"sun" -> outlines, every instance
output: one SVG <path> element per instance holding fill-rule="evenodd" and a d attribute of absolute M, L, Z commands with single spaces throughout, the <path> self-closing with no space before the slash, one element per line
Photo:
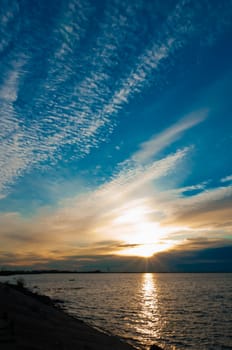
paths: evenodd
<path fill-rule="evenodd" d="M 157 247 L 153 244 L 146 244 L 142 245 L 138 245 L 138 246 L 134 248 L 134 252 L 131 252 L 137 256 L 143 257 L 147 258 L 153 256 L 156 251 L 157 251 Z"/>
<path fill-rule="evenodd" d="M 159 252 L 166 250 L 174 244 L 169 240 L 165 239 L 166 233 L 167 233 L 164 228 L 162 228 L 158 222 L 150 221 L 148 208 L 142 206 L 138 206 L 133 208 L 126 208 L 121 214 L 115 221 L 121 231 L 121 237 L 124 241 L 123 248 L 116 252 L 118 255 L 129 256 L 136 256 L 141 257 L 148 258 Z"/>
<path fill-rule="evenodd" d="M 123 251 L 119 252 L 119 255 L 133 256 L 137 256 L 141 257 L 148 258 L 154 255 L 157 250 L 154 244 L 137 244 L 139 245 L 135 245 L 131 248 L 129 248 L 122 250 Z"/>
<path fill-rule="evenodd" d="M 134 256 L 146 258 L 149 258 L 156 254 L 165 250 L 167 250 L 173 245 L 172 242 L 156 242 L 158 243 L 142 244 L 131 244 L 131 247 L 126 248 L 116 253 L 119 255 L 126 256 Z"/>

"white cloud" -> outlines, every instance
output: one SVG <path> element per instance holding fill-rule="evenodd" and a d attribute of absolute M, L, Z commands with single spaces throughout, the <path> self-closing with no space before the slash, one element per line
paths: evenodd
<path fill-rule="evenodd" d="M 199 110 L 201 111 L 194 112 L 184 118 L 160 134 L 153 137 L 148 141 L 144 143 L 140 146 L 140 150 L 134 154 L 132 160 L 142 163 L 153 157 L 158 152 L 164 148 L 168 145 L 172 144 L 174 142 L 182 136 L 183 132 L 189 129 L 203 121 L 207 116 L 208 112 L 205 110 Z"/>
<path fill-rule="evenodd" d="M 45 261 L 56 259 L 63 255 L 78 255 L 107 253 L 116 255 L 118 251 L 131 244 L 139 244 L 153 240 L 163 248 L 165 242 L 172 246 L 183 242 L 187 239 L 195 239 L 199 237 L 206 237 L 214 239 L 220 239 L 229 234 L 232 226 L 231 217 L 231 209 L 232 187 L 230 186 L 213 189 L 205 189 L 207 183 L 203 183 L 180 188 L 166 189 L 156 185 L 157 180 L 165 181 L 165 176 L 173 172 L 178 173 L 179 166 L 188 155 L 189 149 L 185 148 L 177 151 L 158 161 L 153 161 L 150 152 L 147 156 L 138 157 L 136 162 L 131 160 L 135 158 L 134 154 L 128 161 L 121 164 L 121 171 L 110 181 L 91 192 L 84 193 L 59 203 L 59 208 L 54 210 L 42 210 L 32 218 L 26 220 L 16 213 L 9 213 L 0 215 L 0 235 L 6 251 L 13 251 L 17 254 L 35 256 Z M 177 130 L 183 132 L 195 125 L 196 119 L 189 119 L 183 125 L 178 123 L 162 133 L 164 148 L 174 141 L 170 135 L 170 129 Z M 185 196 L 186 192 L 196 190 L 201 192 L 195 195 Z M 108 242 L 101 248 L 100 242 Z M 143 165 L 139 162 L 141 158 Z M 161 135 L 157 135 L 158 140 Z M 141 144 L 140 149 L 144 148 Z"/>
<path fill-rule="evenodd" d="M 26 137 L 23 130 L 20 127 L 18 118 L 13 104 L 17 99 L 20 79 L 24 73 L 23 69 L 26 62 L 25 58 L 19 59 L 13 63 L 11 68 L 6 75 L 5 80 L 0 90 L 0 97 L 2 118 L 0 120 L 0 137 L 1 141 L 0 146 L 0 190 L 1 196 L 5 196 L 9 185 L 26 169 L 30 162 L 31 150 L 31 145 L 24 147 L 24 137 Z"/>
<path fill-rule="evenodd" d="M 6 73 L 6 79 L 1 88 L 0 97 L 4 102 L 1 107 L 1 126 L 0 131 L 4 144 L 1 150 L 1 184 L 3 193 L 16 179 L 27 171 L 47 160 L 52 164 L 62 157 L 64 148 L 72 146 L 72 158 L 80 158 L 86 156 L 92 149 L 99 146 L 113 130 L 116 122 L 115 117 L 122 108 L 154 81 L 162 63 L 168 59 L 170 63 L 174 53 L 186 43 L 190 36 L 199 30 L 196 19 L 198 12 L 195 8 L 188 12 L 187 19 L 184 15 L 186 8 L 185 1 L 178 3 L 173 11 L 163 23 L 153 42 L 141 52 L 136 51 L 138 44 L 135 33 L 139 32 L 140 25 L 138 13 L 142 13 L 144 2 L 138 1 L 129 3 L 116 0 L 112 2 L 107 2 L 95 37 L 89 50 L 82 52 L 82 42 L 87 34 L 90 22 L 95 10 L 89 0 L 83 1 L 71 1 L 66 3 L 66 10 L 59 17 L 54 20 L 53 41 L 55 48 L 52 55 L 48 56 L 47 61 L 49 65 L 47 72 L 47 77 L 37 88 L 36 94 L 31 101 L 27 101 L 25 109 L 20 107 L 16 109 L 14 103 L 17 102 L 18 90 L 24 86 L 24 78 L 31 72 L 25 71 L 31 66 L 16 60 L 15 56 L 22 57 L 26 56 L 17 47 L 11 56 L 12 67 Z M 153 139 L 142 145 L 139 151 L 134 155 L 134 159 L 142 162 L 154 154 L 153 149 L 156 153 L 167 142 L 174 142 L 184 130 L 201 121 L 207 113 L 203 111 L 199 118 L 194 116 L 180 122 L 159 138 Z M 131 55 L 127 66 L 127 60 L 122 60 L 120 51 L 125 48 L 131 51 Z M 119 68 L 117 83 L 112 74 L 113 68 Z M 24 62 L 34 62 L 32 57 L 27 57 Z M 10 14 L 5 17 L 10 20 Z M 123 71 L 119 67 L 123 64 Z"/>
<path fill-rule="evenodd" d="M 126 205 L 128 208 L 139 206 L 142 208 L 147 207 L 152 214 L 155 208 L 150 207 L 151 199 L 154 195 L 158 203 L 161 196 L 160 192 L 155 188 L 154 183 L 158 179 L 163 178 L 177 168 L 177 166 L 187 155 L 189 149 L 185 148 L 158 161 L 150 161 L 149 157 L 146 164 L 141 166 L 137 163 L 130 168 L 122 166 L 122 170 L 111 181 L 92 192 L 86 193 L 60 203 L 60 208 L 48 214 L 43 211 L 38 214 L 30 220 L 24 220 L 18 215 L 14 214 L 1 216 L 1 234 L 4 238 L 5 246 L 9 246 L 15 244 L 20 248 L 25 241 L 29 241 L 27 249 L 34 249 L 35 242 L 41 245 L 41 249 L 45 247 L 49 250 L 51 245 L 58 247 L 63 246 L 67 248 L 76 245 L 80 247 L 90 243 L 96 243 L 100 240 L 115 240 L 115 235 L 122 241 L 124 231 L 121 226 L 115 225 L 115 219 L 121 216 L 124 213 Z M 129 226 L 125 230 L 129 235 Z M 14 232 L 17 226 L 17 234 Z"/>
<path fill-rule="evenodd" d="M 227 182 L 231 182 L 232 180 L 232 175 L 228 175 L 230 176 L 227 176 L 221 179 L 221 182 L 224 182 L 222 183 Z"/>
<path fill-rule="evenodd" d="M 3 2 L 1 3 L 0 14 L 0 35 L 1 39 L 0 44 L 0 52 L 4 52 L 4 51 L 8 46 L 11 43 L 12 39 L 16 37 L 19 27 L 19 4 L 16 2 L 11 2 L 10 7 L 9 9 L 8 2 Z"/>

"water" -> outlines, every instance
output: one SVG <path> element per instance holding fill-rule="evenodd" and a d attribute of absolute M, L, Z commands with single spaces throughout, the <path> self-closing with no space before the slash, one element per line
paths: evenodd
<path fill-rule="evenodd" d="M 147 349 L 149 345 L 155 343 L 167 349 L 178 349 L 209 350 L 232 349 L 232 274 L 122 274 L 66 274 L 32 275 L 23 276 L 29 287 L 38 286 L 41 293 L 65 300 L 64 307 L 69 313 L 82 319 L 90 325 L 125 339 L 139 349 Z M 17 277 L 6 278 L 10 280 L 19 278 Z"/>

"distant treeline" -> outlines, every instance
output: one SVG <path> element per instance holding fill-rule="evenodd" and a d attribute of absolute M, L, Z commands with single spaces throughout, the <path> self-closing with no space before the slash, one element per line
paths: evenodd
<path fill-rule="evenodd" d="M 18 275 L 22 275 L 41 274 L 59 274 L 76 273 L 100 273 L 103 271 L 99 270 L 88 271 L 64 270 L 60 270 L 52 269 L 50 270 L 0 270 L 0 276 L 5 276 Z"/>

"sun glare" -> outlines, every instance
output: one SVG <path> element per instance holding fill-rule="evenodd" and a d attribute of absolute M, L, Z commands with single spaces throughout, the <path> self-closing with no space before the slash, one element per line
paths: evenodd
<path fill-rule="evenodd" d="M 119 255 L 133 256 L 137 256 L 147 258 L 152 256 L 156 252 L 156 248 L 154 244 L 149 244 L 151 245 L 145 244 L 143 245 L 138 245 L 131 248 L 125 249 L 123 251 L 119 252 Z"/>
<path fill-rule="evenodd" d="M 150 215 L 150 210 L 144 206 L 139 206 L 132 208 L 127 208 L 120 216 L 116 218 L 115 222 L 120 230 L 120 235 L 123 239 L 125 243 L 125 247 L 116 253 L 119 255 L 130 256 L 137 256 L 141 257 L 148 258 L 152 256 L 156 253 L 169 249 L 174 243 L 169 240 L 165 239 L 166 233 L 167 235 L 167 230 L 161 227 L 159 223 L 149 220 Z"/>
<path fill-rule="evenodd" d="M 142 244 L 131 244 L 132 247 L 131 248 L 127 248 L 122 250 L 117 253 L 118 255 L 129 256 L 135 256 L 147 258 L 151 257 L 155 254 L 161 252 L 170 248 L 173 244 L 174 243 L 168 242 L 156 242 L 158 243 Z"/>

